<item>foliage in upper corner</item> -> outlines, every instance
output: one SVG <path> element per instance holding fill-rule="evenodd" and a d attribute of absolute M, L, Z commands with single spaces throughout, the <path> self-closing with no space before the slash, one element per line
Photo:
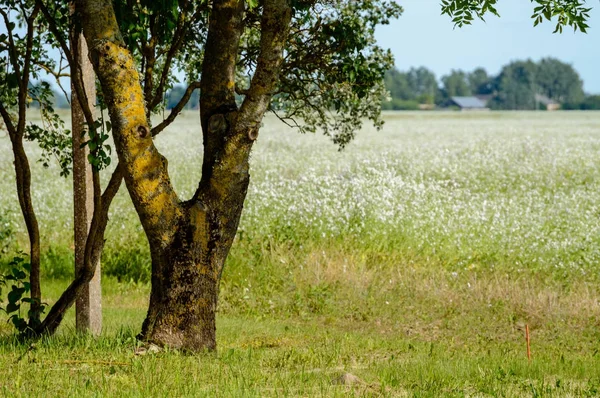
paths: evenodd
<path fill-rule="evenodd" d="M 586 33 L 589 27 L 586 22 L 589 18 L 590 7 L 585 7 L 585 0 L 534 0 L 538 5 L 534 10 L 532 17 L 534 20 L 534 27 L 545 19 L 549 21 L 556 16 L 557 21 L 554 33 L 558 32 L 562 33 L 564 26 L 571 26 L 576 32 L 578 28 L 581 32 Z"/>
<path fill-rule="evenodd" d="M 305 132 L 320 130 L 342 148 L 351 141 L 365 119 L 371 120 L 378 129 L 382 126 L 381 112 L 381 101 L 387 94 L 383 81 L 385 72 L 394 65 L 390 50 L 385 50 L 377 45 L 374 35 L 376 26 L 388 24 L 390 20 L 400 16 L 402 9 L 395 1 L 375 0 L 364 1 L 340 0 L 312 3 L 300 1 L 295 10 L 280 77 L 280 83 L 271 103 L 271 108 L 281 119 Z M 246 34 L 241 59 L 241 69 L 251 71 L 255 66 L 255 59 L 251 55 L 256 52 L 257 40 L 252 40 L 252 34 Z"/>
<path fill-rule="evenodd" d="M 0 35 L 0 101 L 7 110 L 8 115 L 3 115 L 9 119 L 3 121 L 17 127 L 22 116 L 19 111 L 21 94 L 25 95 L 27 108 L 40 108 L 42 124 L 25 124 L 22 132 L 11 132 L 15 134 L 23 134 L 23 138 L 37 142 L 42 150 L 40 161 L 45 167 L 49 166 L 51 158 L 55 158 L 59 164 L 61 176 L 67 176 L 71 168 L 72 156 L 70 132 L 64 128 L 64 123 L 53 107 L 54 93 L 50 85 L 40 79 L 46 75 L 54 75 L 60 84 L 59 76 L 64 76 L 65 67 L 62 55 L 57 63 L 56 56 L 48 51 L 57 47 L 51 35 L 37 33 L 46 30 L 46 23 L 37 12 L 34 22 L 35 30 L 30 38 L 24 31 L 27 20 L 33 17 L 36 7 L 33 1 L 18 2 L 6 1 L 0 5 L 1 16 L 0 29 L 5 31 Z M 23 70 L 23 61 L 29 57 L 31 61 L 28 71 Z"/>
<path fill-rule="evenodd" d="M 489 12 L 494 15 L 499 16 L 499 15 L 495 7 L 498 0 L 442 0 L 441 2 L 442 14 L 445 14 L 451 17 L 454 24 L 459 27 L 471 24 L 476 17 L 484 21 L 485 14 Z"/>
<path fill-rule="evenodd" d="M 342 147 L 350 141 L 365 119 L 371 119 L 377 127 L 381 127 L 380 108 L 381 98 L 386 96 L 383 78 L 385 73 L 393 64 L 391 53 L 377 46 L 374 36 L 375 26 L 386 24 L 401 14 L 402 8 L 390 0 L 292 0 L 294 15 L 278 89 L 273 95 L 272 109 L 285 120 L 305 131 L 321 130 Z M 211 8 L 207 1 L 194 2 L 187 0 L 160 2 L 145 0 L 135 3 L 134 9 L 124 0 L 114 2 L 118 21 L 126 44 L 138 62 L 146 102 L 150 112 L 160 111 L 165 94 L 177 80 L 170 70 L 177 68 L 185 72 L 187 82 L 199 81 Z M 238 56 L 238 92 L 243 93 L 255 69 L 260 50 L 262 2 L 248 0 L 244 17 L 244 30 Z M 302 118 L 302 126 L 294 122 Z"/>
<path fill-rule="evenodd" d="M 537 4 L 531 17 L 534 21 L 534 27 L 545 20 L 550 21 L 556 17 L 556 25 L 554 33 L 558 32 L 562 33 L 564 27 L 568 26 L 572 27 L 575 31 L 579 30 L 585 33 L 589 27 L 587 23 L 591 9 L 592 8 L 586 7 L 586 0 L 532 0 L 530 1 Z M 483 20 L 485 16 L 488 12 L 499 17 L 496 7 L 498 0 L 441 0 L 442 13 L 451 17 L 454 24 L 459 27 L 471 24 L 475 17 Z"/>

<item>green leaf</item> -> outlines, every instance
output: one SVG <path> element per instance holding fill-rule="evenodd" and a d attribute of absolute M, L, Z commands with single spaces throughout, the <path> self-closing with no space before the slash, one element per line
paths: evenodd
<path fill-rule="evenodd" d="M 9 314 L 17 311 L 20 309 L 20 305 L 13 303 L 9 303 L 6 307 L 6 313 Z"/>
<path fill-rule="evenodd" d="M 18 79 L 15 73 L 11 73 L 5 76 L 7 77 L 5 78 L 7 86 L 9 89 L 13 89 L 18 87 Z"/>
<path fill-rule="evenodd" d="M 22 331 L 26 329 L 27 325 L 26 321 L 22 318 L 19 317 L 15 315 L 13 315 L 10 319 L 17 330 Z"/>
<path fill-rule="evenodd" d="M 9 303 L 11 303 L 13 304 L 18 302 L 21 298 L 24 291 L 23 290 L 18 288 L 16 290 L 15 287 L 14 285 L 12 291 L 8 293 L 7 298 L 8 296 Z"/>

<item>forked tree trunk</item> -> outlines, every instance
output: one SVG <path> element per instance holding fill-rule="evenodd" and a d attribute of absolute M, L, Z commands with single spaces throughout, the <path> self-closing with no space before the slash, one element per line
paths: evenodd
<path fill-rule="evenodd" d="M 146 341 L 175 348 L 184 348 L 188 350 L 197 351 L 204 349 L 214 349 L 216 345 L 216 338 L 215 313 L 217 302 L 218 281 L 214 271 L 203 265 L 202 254 L 185 243 L 177 241 L 168 250 L 153 257 L 153 268 L 162 268 L 162 276 L 153 276 L 149 310 L 142 328 L 141 338 Z"/>
<path fill-rule="evenodd" d="M 193 351 L 216 348 L 216 335 L 215 320 L 220 280 L 224 264 L 236 233 L 249 181 L 247 158 L 241 162 L 240 172 L 235 177 L 236 192 L 224 199 L 216 192 L 209 190 L 204 191 L 191 201 L 182 204 L 183 216 L 169 245 L 163 248 L 151 244 L 152 266 L 152 288 L 148 313 L 142 328 L 141 336 L 143 340 L 161 345 Z"/>
<path fill-rule="evenodd" d="M 264 0 L 261 39 L 261 52 L 250 88 L 240 109 L 235 104 L 235 71 L 239 42 L 243 29 L 244 0 L 214 0 L 203 65 L 201 87 L 201 116 L 204 144 L 202 179 L 193 198 L 186 202 L 180 201 L 173 188 L 168 173 L 167 161 L 154 146 L 148 122 L 140 80 L 133 58 L 123 43 L 110 0 L 76 0 L 82 14 L 84 34 L 90 47 L 90 58 L 100 82 L 112 122 L 115 145 L 127 187 L 149 242 L 152 259 L 152 289 L 148 314 L 140 336 L 146 341 L 191 351 L 215 349 L 215 316 L 219 283 L 224 263 L 236 233 L 249 181 L 249 154 L 276 85 L 291 16 L 290 0 Z"/>

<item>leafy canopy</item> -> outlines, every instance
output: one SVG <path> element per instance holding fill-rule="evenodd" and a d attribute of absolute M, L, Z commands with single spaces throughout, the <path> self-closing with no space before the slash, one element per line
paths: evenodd
<path fill-rule="evenodd" d="M 371 120 L 378 128 L 383 124 L 380 118 L 381 100 L 386 92 L 383 83 L 384 74 L 393 64 L 393 58 L 390 52 L 377 46 L 374 35 L 376 26 L 389 23 L 391 19 L 399 17 L 403 9 L 395 2 L 388 0 L 368 0 L 364 1 L 346 0 L 292 0 L 293 15 L 278 87 L 273 94 L 270 110 L 276 113 L 282 120 L 304 132 L 322 131 L 342 147 L 350 141 L 365 119 Z M 117 0 L 114 4 L 124 41 L 137 60 L 142 77 L 146 102 L 150 108 L 157 111 L 166 91 L 173 87 L 177 80 L 173 70 L 181 70 L 191 88 L 200 78 L 212 2 L 197 2 L 184 0 L 155 2 L 150 0 L 137 1 Z M 262 1 L 247 0 L 243 21 L 244 28 L 238 52 L 236 91 L 239 101 L 243 100 L 257 65 L 260 49 Z"/>

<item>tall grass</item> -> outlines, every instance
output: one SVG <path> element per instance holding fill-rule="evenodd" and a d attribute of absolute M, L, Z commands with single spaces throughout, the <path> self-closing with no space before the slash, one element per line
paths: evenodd
<path fill-rule="evenodd" d="M 508 270 L 557 270 L 562 274 L 596 274 L 595 264 L 600 260 L 599 205 L 600 165 L 597 161 L 600 149 L 599 113 L 494 113 L 473 115 L 449 113 L 389 115 L 385 129 L 379 133 L 366 129 L 350 147 L 341 153 L 323 137 L 300 135 L 272 119 L 267 119 L 252 158 L 252 180 L 239 232 L 240 241 L 267 241 L 294 246 L 327 245 L 355 247 L 436 261 L 445 268 L 457 271 L 470 267 L 501 268 Z M 148 249 L 137 217 L 123 187 L 112 209 L 104 262 L 106 273 L 126 278 L 148 280 Z M 39 215 L 44 246 L 56 254 L 72 246 L 72 203 L 69 180 L 60 178 L 56 168 L 44 170 L 37 163 L 34 167 L 34 204 Z M 184 114 L 179 122 L 157 139 L 157 144 L 170 160 L 170 172 L 176 189 L 183 199 L 191 196 L 199 180 L 201 167 L 201 140 L 195 114 Z M 14 188 L 14 179 L 8 140 L 0 139 L 0 179 L 2 231 L 11 230 L 20 244 L 7 240 L 12 248 L 25 246 L 25 236 Z M 37 150 L 30 148 L 31 158 L 36 159 Z M 47 270 L 49 276 L 63 272 Z"/>

